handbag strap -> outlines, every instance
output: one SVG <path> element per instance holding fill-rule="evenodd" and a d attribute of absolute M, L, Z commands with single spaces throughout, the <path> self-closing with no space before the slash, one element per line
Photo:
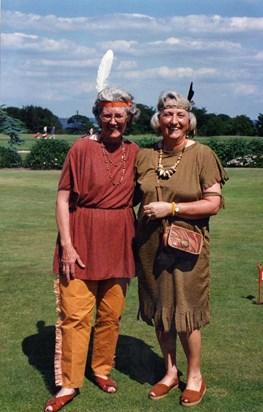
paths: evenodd
<path fill-rule="evenodd" d="M 161 186 L 158 178 L 158 174 L 156 172 L 156 189 L 157 201 L 163 201 L 162 192 Z M 162 221 L 163 228 L 165 229 L 166 226 L 169 226 L 167 219 L 163 218 Z M 156 151 L 155 162 L 154 161 L 156 169 L 157 171 L 158 159 L 158 151 Z"/>
<path fill-rule="evenodd" d="M 156 189 L 157 201 L 161 201 L 163 200 L 162 196 L 162 192 L 157 172 L 156 173 Z M 155 170 L 157 171 L 158 159 L 158 151 L 156 151 L 155 161 L 154 162 L 155 166 Z"/>
<path fill-rule="evenodd" d="M 157 181 L 156 185 L 156 189 L 157 201 L 161 201 L 163 200 L 162 197 L 162 192 L 160 184 L 157 175 L 156 178 Z"/>

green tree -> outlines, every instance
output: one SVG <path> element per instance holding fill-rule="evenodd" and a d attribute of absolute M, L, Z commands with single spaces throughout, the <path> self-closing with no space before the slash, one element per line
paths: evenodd
<path fill-rule="evenodd" d="M 205 128 L 206 132 L 206 136 L 211 136 L 228 135 L 232 127 L 232 120 L 230 116 L 223 114 L 215 115 L 217 114 L 206 114 L 206 124 Z"/>
<path fill-rule="evenodd" d="M 223 132 L 224 130 L 224 122 L 215 114 L 208 114 L 207 117 L 206 132 L 206 136 L 214 136 L 224 134 Z"/>
<path fill-rule="evenodd" d="M 256 127 L 252 121 L 248 116 L 244 115 L 240 115 L 233 118 L 232 125 L 231 135 L 253 136 L 257 136 L 257 131 Z"/>
<path fill-rule="evenodd" d="M 153 108 L 142 104 L 137 104 L 137 106 L 140 110 L 141 111 L 139 119 L 134 123 L 132 123 L 132 124 L 127 131 L 127 133 L 134 135 L 139 134 L 149 134 L 153 133 L 153 130 L 150 124 L 150 121 L 155 111 Z"/>
<path fill-rule="evenodd" d="M 220 134 L 221 135 L 229 135 L 231 134 L 232 124 L 232 118 L 228 115 L 224 114 L 220 114 L 216 116 L 223 122 L 222 130 Z"/>
<path fill-rule="evenodd" d="M 88 134 L 90 129 L 95 127 L 91 120 L 87 117 L 82 115 L 77 114 L 72 116 L 67 120 L 67 124 L 70 126 L 67 128 L 70 133 L 81 134 L 79 133 Z"/>
<path fill-rule="evenodd" d="M 204 108 L 199 109 L 195 107 L 193 107 L 192 111 L 194 114 L 197 120 L 197 134 L 199 135 L 206 136 L 207 128 L 207 112 L 206 108 L 202 107 Z"/>
<path fill-rule="evenodd" d="M 53 126 L 56 128 L 56 132 L 58 133 L 62 131 L 61 124 L 58 117 L 53 114 L 50 110 L 46 108 L 45 109 L 41 108 L 43 107 L 30 105 L 31 106 L 26 106 L 21 109 L 18 109 L 13 107 L 7 108 L 7 111 L 10 116 L 16 115 L 17 118 L 24 122 L 28 130 L 29 130 L 33 133 L 40 131 L 42 131 L 45 126 L 47 126 L 49 133 Z"/>
<path fill-rule="evenodd" d="M 262 138 L 263 134 L 263 114 L 260 113 L 258 116 L 258 119 L 256 121 L 256 129 L 257 127 L 258 136 L 261 136 Z"/>
<path fill-rule="evenodd" d="M 24 124 L 18 119 L 12 117 L 8 115 L 7 110 L 3 107 L 5 106 L 0 106 L 0 133 L 6 134 L 10 137 L 9 144 L 11 145 L 16 144 L 20 144 L 24 143 L 24 140 L 20 138 L 20 134 L 26 131 L 25 128 Z"/>

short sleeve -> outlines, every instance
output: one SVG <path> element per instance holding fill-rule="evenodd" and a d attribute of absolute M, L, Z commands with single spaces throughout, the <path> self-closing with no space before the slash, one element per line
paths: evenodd
<path fill-rule="evenodd" d="M 201 156 L 199 160 L 201 162 L 200 167 L 201 171 L 200 176 L 200 181 L 202 189 L 205 190 L 212 186 L 213 184 L 218 183 L 222 185 L 229 179 L 225 170 L 224 169 L 220 160 L 214 152 L 214 151 L 207 146 L 201 145 L 202 148 L 201 152 Z"/>
<path fill-rule="evenodd" d="M 58 190 L 63 190 L 70 191 L 70 208 L 74 207 L 76 204 L 80 194 L 80 190 L 79 183 L 80 182 L 79 175 L 78 165 L 80 164 L 79 159 L 80 154 L 77 146 L 78 145 L 74 144 L 69 151 L 64 163 L 59 182 L 58 186 Z"/>

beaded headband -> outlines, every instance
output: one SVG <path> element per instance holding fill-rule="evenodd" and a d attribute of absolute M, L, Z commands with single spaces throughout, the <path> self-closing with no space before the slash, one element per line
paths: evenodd
<path fill-rule="evenodd" d="M 164 104 L 162 108 L 159 109 L 159 111 L 161 111 L 165 109 L 170 109 L 174 108 L 183 109 L 187 111 L 191 111 L 192 107 L 192 106 L 194 103 L 192 99 L 194 95 L 193 85 L 193 81 L 192 83 L 191 81 L 188 93 L 187 99 L 189 103 L 189 104 L 186 105 L 182 104 L 178 103 L 180 104 Z"/>
<path fill-rule="evenodd" d="M 164 105 L 162 109 L 162 110 L 167 109 L 171 109 L 175 108 L 179 109 L 183 109 L 187 111 L 190 111 L 190 108 L 186 106 L 178 104 L 172 104 L 174 105 L 168 104 L 166 105 Z"/>

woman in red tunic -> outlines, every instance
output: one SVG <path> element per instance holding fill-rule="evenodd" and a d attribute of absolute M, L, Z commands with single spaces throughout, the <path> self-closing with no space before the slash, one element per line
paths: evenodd
<path fill-rule="evenodd" d="M 83 384 L 89 342 L 92 325 L 94 308 L 96 307 L 92 361 L 91 365 L 94 383 L 105 392 L 116 393 L 117 385 L 109 375 L 112 368 L 119 331 L 119 322 L 124 306 L 127 289 L 130 279 L 135 276 L 135 272 L 132 245 L 134 237 L 134 215 L 132 206 L 134 187 L 134 167 L 135 157 L 139 149 L 137 145 L 123 138 L 126 127 L 138 118 L 139 110 L 133 102 L 133 96 L 121 89 L 106 88 L 99 93 L 93 109 L 94 114 L 101 128 L 100 133 L 79 140 L 73 144 L 65 161 L 58 187 L 56 215 L 59 233 L 54 260 L 54 273 L 59 275 L 55 288 L 60 316 L 56 326 L 55 377 L 56 385 L 61 387 L 60 391 L 46 403 L 45 411 L 57 411 L 74 398 Z"/>

